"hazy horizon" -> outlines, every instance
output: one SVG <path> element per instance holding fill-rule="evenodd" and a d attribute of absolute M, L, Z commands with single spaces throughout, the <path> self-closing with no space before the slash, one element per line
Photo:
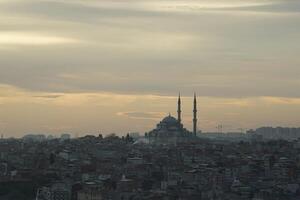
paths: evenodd
<path fill-rule="evenodd" d="M 92 133 L 109 133 L 146 132 L 154 128 L 159 121 L 169 113 L 176 117 L 178 92 L 182 93 L 183 124 L 190 130 L 192 129 L 192 96 L 195 91 L 198 97 L 198 127 L 203 131 L 216 131 L 216 126 L 220 124 L 224 125 L 224 131 L 235 131 L 263 126 L 276 126 L 299 127 L 300 121 L 300 83 L 299 79 L 300 71 L 300 2 L 295 0 L 154 0 L 25 0 L 0 0 L 0 134 L 4 133 L 6 137 L 19 137 L 28 133 L 47 133 L 51 134 L 70 133 L 77 135 Z"/>

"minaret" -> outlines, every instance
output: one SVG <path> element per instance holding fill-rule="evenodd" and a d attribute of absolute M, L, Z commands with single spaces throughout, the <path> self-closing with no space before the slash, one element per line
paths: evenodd
<path fill-rule="evenodd" d="M 177 109 L 178 117 L 178 122 L 181 123 L 181 97 L 179 92 L 178 103 L 178 111 Z"/>
<path fill-rule="evenodd" d="M 193 117 L 193 132 L 194 136 L 196 136 L 197 130 L 197 104 L 196 93 L 194 93 L 194 102 Z"/>

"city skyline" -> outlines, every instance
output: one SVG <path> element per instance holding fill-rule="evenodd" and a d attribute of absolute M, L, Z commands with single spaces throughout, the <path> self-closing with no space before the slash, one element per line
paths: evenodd
<path fill-rule="evenodd" d="M 225 0 L 221 2 L 214 0 L 161 1 L 135 0 L 116 1 L 48 0 L 0 0 L 0 133 L 8 137 L 19 137 L 29 133 L 41 133 L 58 134 L 63 133 L 82 134 L 142 132 L 150 131 L 168 112 L 177 117 L 176 101 L 180 91 L 182 99 L 182 120 L 188 129 L 192 130 L 193 91 L 198 94 L 198 122 L 200 130 L 215 132 L 218 125 L 224 125 L 224 131 L 235 131 L 267 126 L 299 127 L 300 99 L 299 87 L 300 61 L 298 54 L 300 50 L 300 2 L 289 0 Z"/>

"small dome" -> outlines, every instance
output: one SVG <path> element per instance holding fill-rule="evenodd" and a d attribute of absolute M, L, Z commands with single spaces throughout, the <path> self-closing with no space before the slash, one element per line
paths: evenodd
<path fill-rule="evenodd" d="M 161 121 L 164 123 L 171 124 L 175 124 L 179 121 L 178 120 L 170 115 L 166 117 Z"/>

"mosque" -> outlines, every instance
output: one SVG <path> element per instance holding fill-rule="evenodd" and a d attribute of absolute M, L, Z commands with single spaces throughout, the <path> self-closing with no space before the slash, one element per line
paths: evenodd
<path fill-rule="evenodd" d="M 181 98 L 179 93 L 178 102 L 178 108 L 177 112 L 178 116 L 177 119 L 169 114 L 169 116 L 165 117 L 161 122 L 157 124 L 156 128 L 146 134 L 147 139 L 148 138 L 150 143 L 155 144 L 172 144 L 176 145 L 179 142 L 184 142 L 196 137 L 197 129 L 197 103 L 196 94 L 194 94 L 194 99 L 193 120 L 193 132 L 191 132 L 184 128 L 181 118 Z"/>

